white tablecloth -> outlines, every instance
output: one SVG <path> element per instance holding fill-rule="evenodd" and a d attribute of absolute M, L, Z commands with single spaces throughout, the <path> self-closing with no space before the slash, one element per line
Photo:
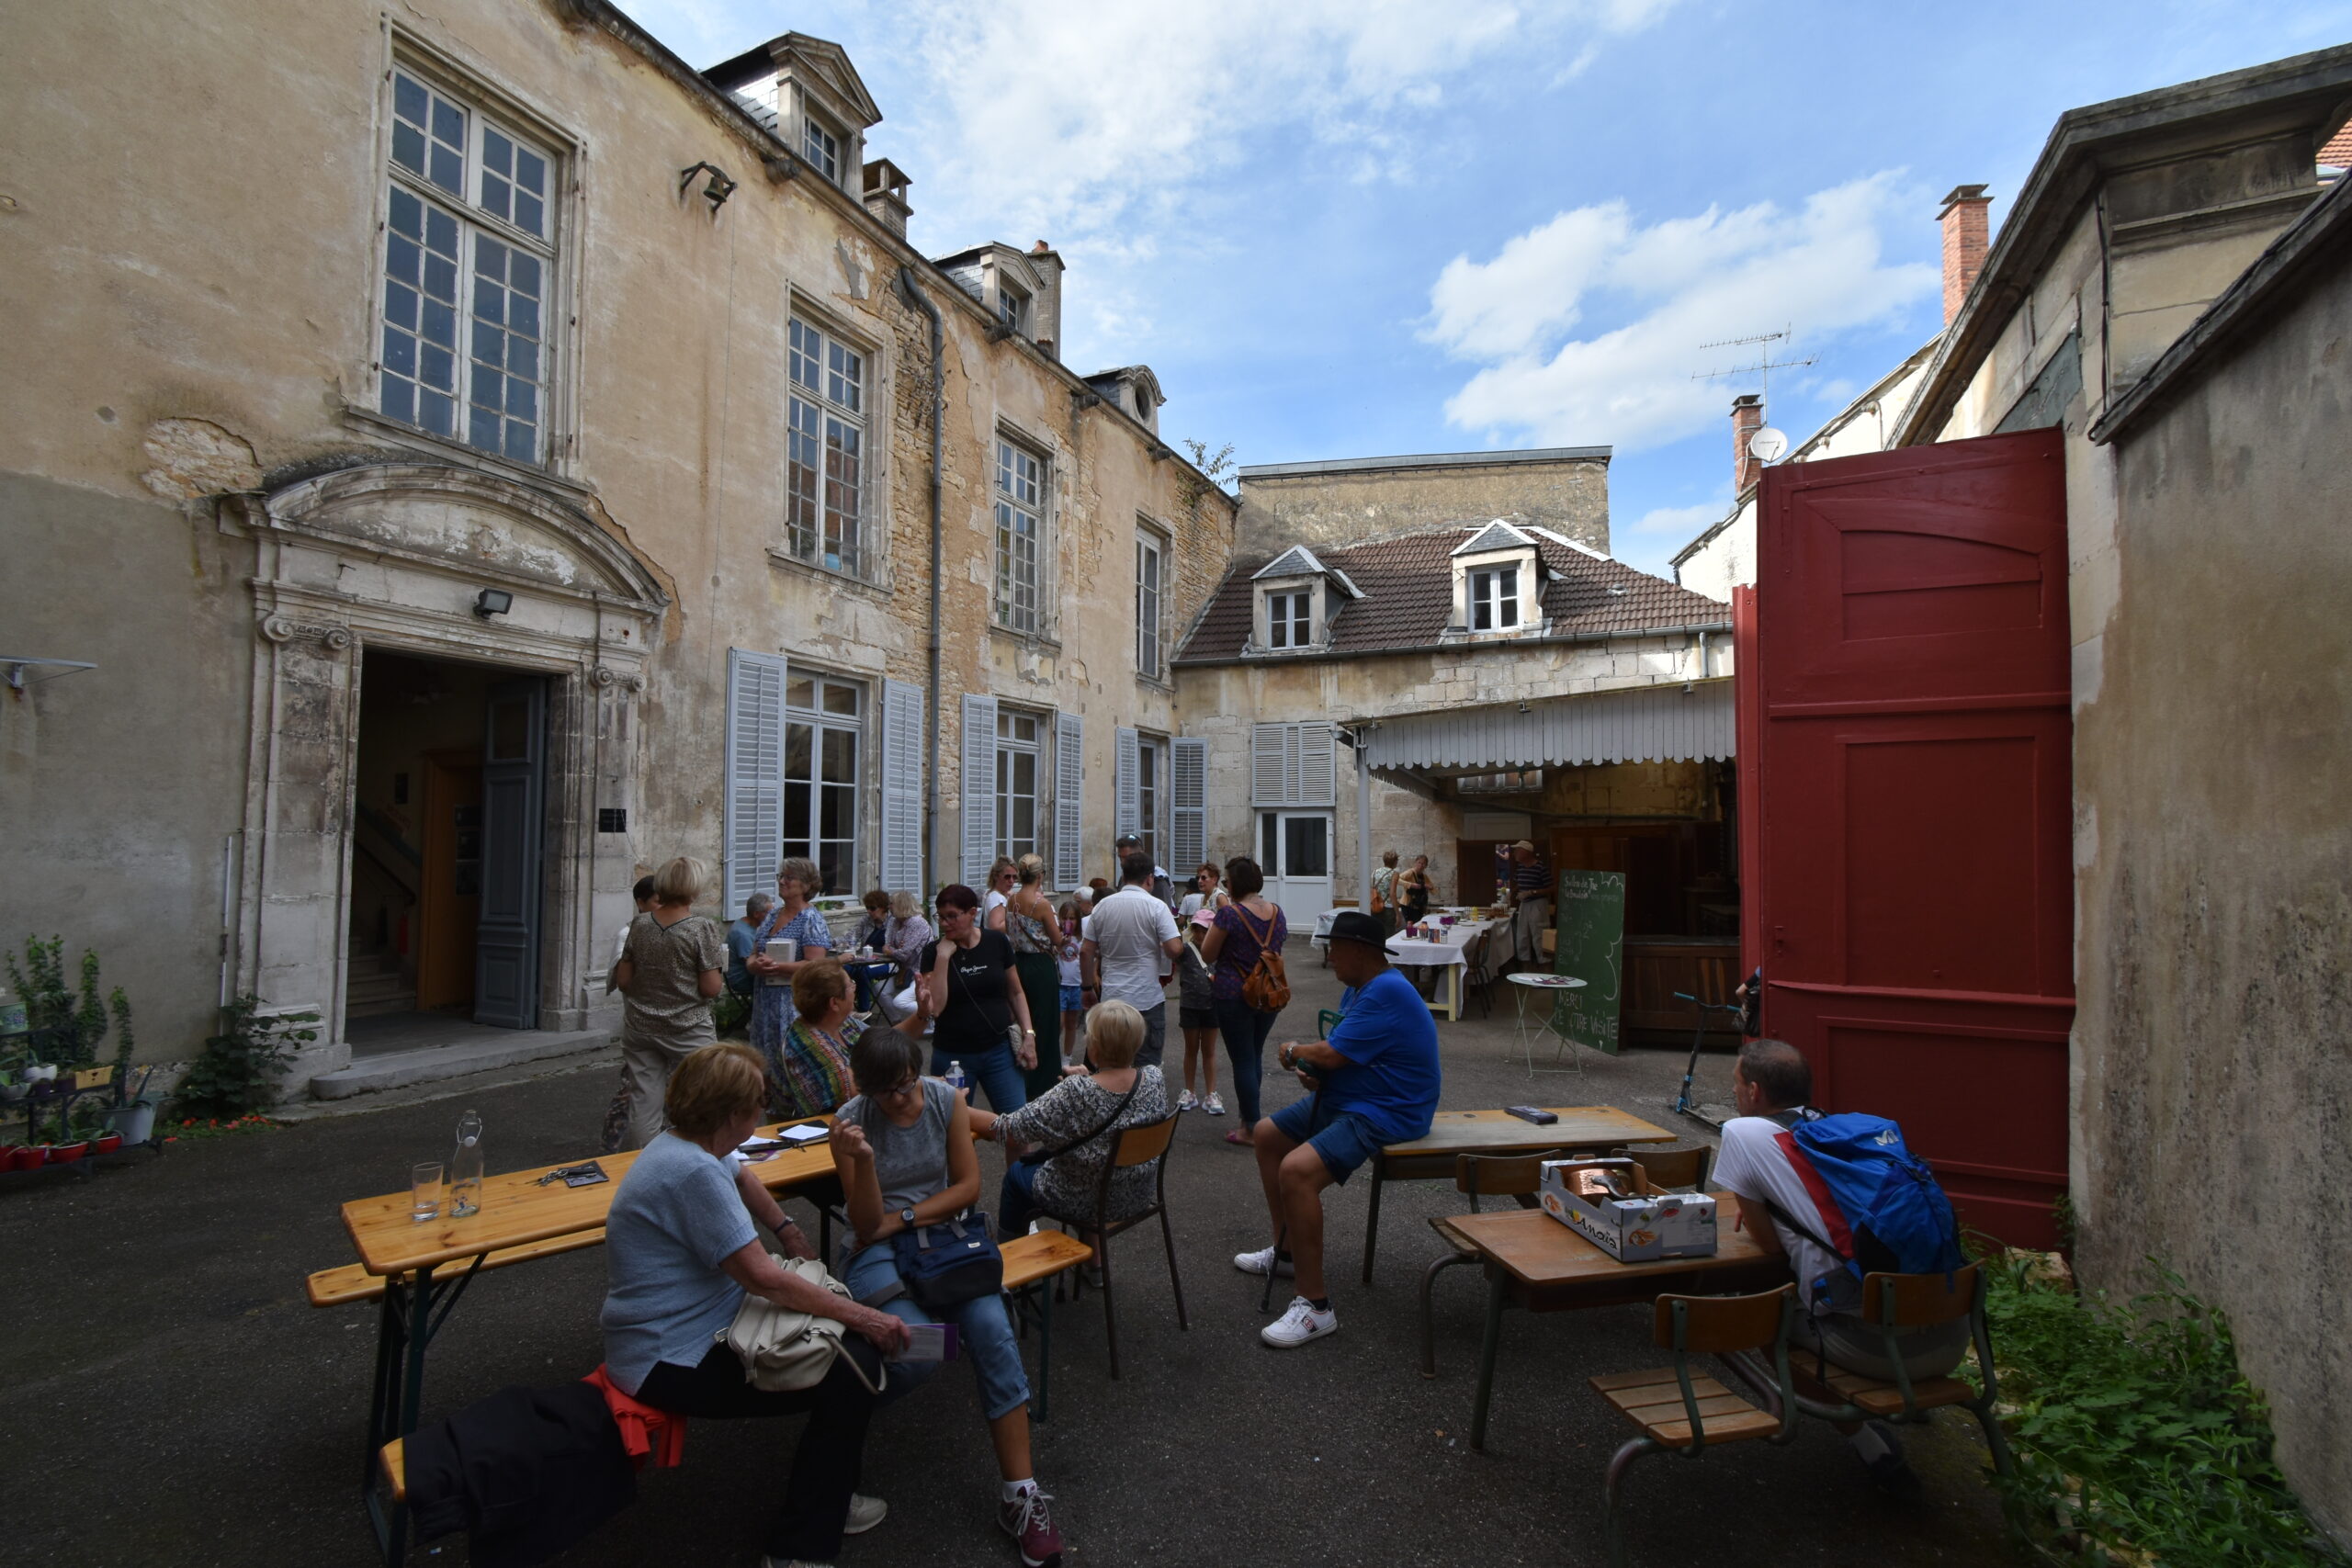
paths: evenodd
<path fill-rule="evenodd" d="M 1427 965 L 1458 965 L 1466 963 L 1466 948 L 1478 933 L 1498 926 L 1501 922 L 1483 921 L 1462 922 L 1449 928 L 1440 928 L 1440 940 L 1417 940 L 1399 935 L 1389 939 L 1385 946 L 1393 961 L 1402 964 Z"/>

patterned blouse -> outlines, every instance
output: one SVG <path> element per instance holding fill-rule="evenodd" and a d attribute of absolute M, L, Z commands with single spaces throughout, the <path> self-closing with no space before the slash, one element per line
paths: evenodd
<path fill-rule="evenodd" d="M 784 1120 L 830 1114 L 856 1094 L 850 1066 L 850 1052 L 864 1032 L 865 1022 L 853 1014 L 836 1034 L 820 1030 L 803 1018 L 795 1018 L 785 1030 L 775 1050 L 761 1049 L 768 1077 L 768 1109 L 771 1115 Z"/>
<path fill-rule="evenodd" d="M 1090 1077 L 1069 1077 L 1021 1109 L 999 1118 L 990 1135 L 1044 1148 L 1058 1148 L 1080 1139 L 1088 1140 L 1046 1161 L 1036 1174 L 1035 1193 L 1038 1207 L 1058 1218 L 1091 1220 L 1100 1175 L 1117 1142 L 1117 1130 L 1108 1128 L 1091 1139 L 1087 1136 L 1104 1125 L 1125 1095 L 1102 1089 Z M 1148 1163 L 1120 1171 L 1112 1177 L 1109 1219 L 1119 1220 L 1149 1209 L 1157 1190 L 1157 1171 Z M 1170 1114 L 1163 1077 L 1157 1066 L 1138 1068 L 1133 1097 L 1117 1117 L 1118 1129 L 1159 1122 Z"/>
<path fill-rule="evenodd" d="M 783 1035 L 795 1017 L 789 976 L 755 976 L 749 1033 L 752 1045 L 772 1064 L 780 1059 Z M 769 940 L 792 940 L 799 943 L 798 955 L 804 961 L 812 946 L 831 950 L 836 942 L 825 919 L 811 908 L 804 907 L 798 916 L 788 921 L 783 919 L 783 905 L 777 905 L 754 933 L 753 953 L 763 953 Z"/>

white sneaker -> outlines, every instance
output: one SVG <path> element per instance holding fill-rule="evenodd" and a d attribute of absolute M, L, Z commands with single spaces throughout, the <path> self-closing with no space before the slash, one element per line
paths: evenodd
<path fill-rule="evenodd" d="M 843 1528 L 843 1533 L 848 1536 L 865 1533 L 882 1522 L 888 1512 L 887 1502 L 877 1497 L 853 1494 Z"/>
<path fill-rule="evenodd" d="M 1261 1330 L 1261 1339 L 1268 1345 L 1277 1348 L 1294 1348 L 1337 1331 L 1336 1311 L 1317 1311 L 1306 1297 L 1295 1297 L 1284 1315 Z"/>
<path fill-rule="evenodd" d="M 1179 1111 L 1197 1109 L 1199 1103 L 1193 1093 L 1188 1088 L 1180 1092 L 1178 1106 Z"/>
<path fill-rule="evenodd" d="M 1275 1247 L 1270 1246 L 1264 1249 L 1235 1255 L 1234 1266 L 1242 1272 L 1263 1277 L 1271 1271 L 1278 1278 L 1294 1277 L 1294 1268 L 1290 1259 L 1277 1259 Z"/>
<path fill-rule="evenodd" d="M 1213 1091 L 1207 1095 L 1204 1103 L 1207 1113 L 1213 1116 L 1221 1116 L 1226 1114 L 1226 1108 L 1219 1095 Z"/>

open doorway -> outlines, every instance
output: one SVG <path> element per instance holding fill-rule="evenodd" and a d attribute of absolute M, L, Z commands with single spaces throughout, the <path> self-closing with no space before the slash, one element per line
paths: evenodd
<path fill-rule="evenodd" d="M 545 795 L 545 682 L 483 666 L 370 649 L 364 656 L 352 828 L 352 894 L 346 937 L 345 1036 L 362 1055 L 454 1042 L 481 1025 L 524 1030 L 537 1026 L 541 829 Z"/>

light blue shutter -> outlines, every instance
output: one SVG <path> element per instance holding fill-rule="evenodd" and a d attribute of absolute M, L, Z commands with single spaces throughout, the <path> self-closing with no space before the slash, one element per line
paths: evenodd
<path fill-rule="evenodd" d="M 1116 745 L 1114 761 L 1114 837 L 1140 834 L 1139 767 L 1139 734 L 1136 728 L 1119 728 L 1115 733 Z"/>
<path fill-rule="evenodd" d="M 1061 713 L 1056 721 L 1054 883 L 1059 890 L 1076 889 L 1084 880 L 1083 754 L 1085 722 L 1082 715 Z"/>
<path fill-rule="evenodd" d="M 1295 777 L 1295 726 L 1274 723 L 1258 723 L 1252 728 L 1252 803 L 1261 807 L 1273 807 L 1292 803 L 1291 783 Z"/>
<path fill-rule="evenodd" d="M 961 759 L 962 801 L 962 883 L 982 892 L 988 870 L 995 856 L 995 784 L 997 725 L 997 700 L 992 696 L 966 694 L 963 699 L 963 744 Z"/>
<path fill-rule="evenodd" d="M 1313 722 L 1298 725 L 1298 804 L 1329 807 L 1336 806 L 1336 727 L 1329 722 Z"/>
<path fill-rule="evenodd" d="M 1193 871 L 1205 860 L 1205 779 L 1208 742 L 1204 739 L 1180 738 L 1172 739 L 1171 786 L 1170 869 L 1179 886 L 1188 884 Z"/>
<path fill-rule="evenodd" d="M 921 685 L 887 679 L 884 683 L 882 807 L 879 884 L 887 892 L 910 892 L 921 901 L 933 890 L 925 886 L 922 861 L 922 811 L 924 768 L 924 694 Z"/>
<path fill-rule="evenodd" d="M 723 850 L 725 908 L 739 911 L 751 895 L 771 889 L 781 852 L 783 726 L 786 661 L 779 657 L 730 649 L 729 660 Z"/>

